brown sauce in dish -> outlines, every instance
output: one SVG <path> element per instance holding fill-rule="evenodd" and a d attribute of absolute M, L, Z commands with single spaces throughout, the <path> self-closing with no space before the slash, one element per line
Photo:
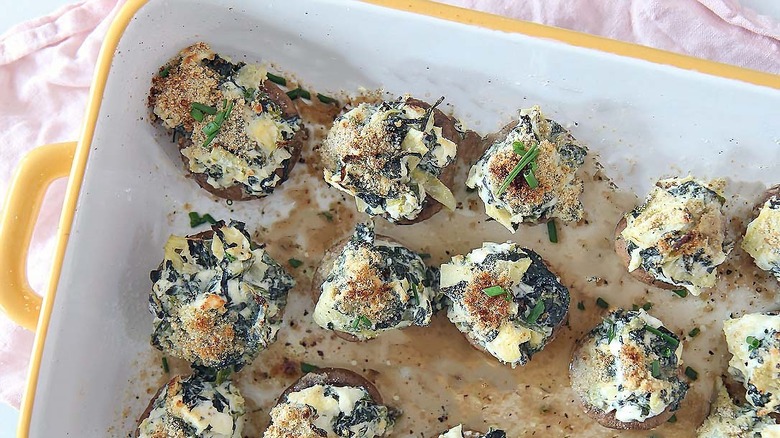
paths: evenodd
<path fill-rule="evenodd" d="M 350 343 L 317 326 L 311 318 L 314 306 L 309 293 L 311 278 L 325 250 L 352 232 L 356 223 L 369 219 L 355 210 L 354 201 L 324 182 L 316 151 L 336 113 L 331 106 L 296 102 L 311 136 L 290 179 L 269 198 L 226 206 L 221 200 L 219 214 L 245 221 L 257 240 L 266 243 L 268 252 L 296 278 L 297 285 L 290 293 L 283 324 L 276 342 L 234 378 L 246 399 L 247 419 L 243 436 L 261 436 L 268 423 L 270 410 L 283 390 L 301 375 L 300 362 L 322 367 L 342 367 L 356 371 L 376 384 L 386 403 L 403 411 L 392 436 L 431 436 L 461 422 L 476 430 L 499 426 L 510 436 L 602 437 L 621 436 L 692 437 L 706 415 L 715 380 L 726 371 L 729 357 L 722 334 L 722 321 L 730 315 L 772 309 L 777 282 L 754 266 L 751 259 L 737 245 L 723 266 L 717 288 L 698 297 L 681 298 L 669 291 L 648 286 L 629 276 L 613 249 L 613 232 L 622 214 L 637 205 L 637 196 L 616 189 L 591 152 L 583 168 L 585 216 L 581 224 L 566 226 L 558 222 L 558 243 L 549 243 L 546 225 L 522 226 L 514 236 L 484 214 L 484 208 L 476 193 L 467 192 L 464 184 L 470 164 L 481 154 L 478 137 L 469 133 L 468 146 L 462 148 L 454 195 L 459 202 L 456 212 L 443 210 L 430 219 L 414 225 L 398 226 L 377 218 L 376 232 L 396 239 L 413 250 L 431 255 L 425 262 L 437 266 L 457 254 L 464 254 L 487 241 L 501 242 L 511 240 L 539 252 L 572 293 L 568 324 L 558 333 L 557 338 L 525 366 L 512 369 L 472 347 L 441 311 L 429 327 L 415 327 L 382 335 L 378 339 L 364 343 Z M 568 366 L 575 341 L 597 324 L 606 311 L 595 304 L 599 297 L 617 308 L 653 303 L 649 311 L 683 339 L 683 366 L 690 366 L 699 373 L 676 415 L 677 420 L 650 431 L 616 431 L 602 427 L 585 415 L 569 385 Z M 734 185 L 727 192 L 739 194 L 727 199 L 731 236 L 740 236 L 750 214 L 752 193 L 757 200 L 759 187 Z M 154 371 L 138 380 L 150 386 L 149 392 L 134 388 L 143 399 L 168 378 Z M 159 355 L 153 354 L 148 368 L 159 369 Z M 186 365 L 174 363 L 170 371 L 187 373 Z M 696 326 L 702 331 L 693 339 L 687 333 Z M 287 261 L 294 258 L 304 263 L 295 269 Z"/>

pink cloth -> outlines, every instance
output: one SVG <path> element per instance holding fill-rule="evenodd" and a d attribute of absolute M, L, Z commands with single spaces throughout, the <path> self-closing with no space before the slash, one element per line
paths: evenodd
<path fill-rule="evenodd" d="M 0 89 L 3 90 L 0 139 L 0 193 L 6 192 L 14 168 L 23 155 L 33 147 L 53 142 L 77 139 L 99 46 L 110 22 L 123 0 L 88 0 L 61 9 L 49 16 L 19 25 L 0 37 Z M 736 0 L 541 0 L 513 1 L 479 0 L 442 0 L 447 3 L 614 38 L 775 73 L 780 73 L 780 23 L 741 7 Z M 33 335 L 0 315 L 0 400 L 18 407 L 24 387 Z M 46 287 L 55 243 L 53 239 L 65 184 L 58 184 L 47 196 L 30 253 L 29 275 L 31 286 L 40 291 Z"/>

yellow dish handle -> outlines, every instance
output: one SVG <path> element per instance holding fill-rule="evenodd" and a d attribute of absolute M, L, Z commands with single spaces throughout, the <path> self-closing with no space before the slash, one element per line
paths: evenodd
<path fill-rule="evenodd" d="M 42 301 L 41 296 L 34 292 L 27 281 L 26 269 L 27 257 L 30 242 L 42 202 L 47 188 L 56 179 L 67 176 L 70 172 L 76 147 L 76 142 L 64 142 L 39 147 L 29 152 L 19 164 L 9 190 L 0 221 L 0 311 L 6 313 L 11 320 L 32 331 L 36 330 Z"/>

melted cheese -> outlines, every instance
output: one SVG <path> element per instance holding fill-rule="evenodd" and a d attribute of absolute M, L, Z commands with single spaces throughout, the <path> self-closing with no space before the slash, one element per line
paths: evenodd
<path fill-rule="evenodd" d="M 722 197 L 723 181 L 719 180 L 709 183 L 702 183 L 689 176 L 682 179 L 661 180 L 649 195 L 644 204 L 625 216 L 627 225 L 620 235 L 630 246 L 629 271 L 642 268 L 658 280 L 686 288 L 694 295 L 699 295 L 702 290 L 715 286 L 717 266 L 725 261 L 727 246 L 724 242 L 726 222 L 718 196 Z"/>
<path fill-rule="evenodd" d="M 747 389 L 747 398 L 749 402 L 758 408 L 762 415 L 774 411 L 780 411 L 780 316 L 761 314 L 748 314 L 738 318 L 724 321 L 724 331 L 729 351 L 733 356 L 729 363 L 729 372 L 738 380 L 742 381 Z M 754 338 L 758 345 L 754 347 L 748 340 L 748 336 Z"/>
<path fill-rule="evenodd" d="M 741 438 L 745 437 L 764 438 L 780 438 L 780 425 L 776 424 L 773 418 L 769 416 L 761 416 L 750 405 L 740 406 L 735 405 L 723 384 L 719 382 L 717 390 L 717 398 L 710 409 L 710 414 L 704 422 L 697 430 L 697 438 Z"/>
<path fill-rule="evenodd" d="M 449 188 L 439 180 L 440 172 L 454 161 L 457 150 L 456 144 L 442 136 L 441 128 L 434 126 L 433 117 L 428 117 L 425 127 L 420 124 L 427 111 L 406 103 L 408 96 L 394 102 L 385 102 L 378 104 L 362 104 L 351 110 L 335 121 L 321 149 L 324 166 L 324 179 L 332 186 L 356 198 L 357 209 L 371 215 L 383 215 L 392 221 L 413 220 L 422 211 L 427 195 L 453 211 L 455 207 L 454 198 Z"/>
<path fill-rule="evenodd" d="M 672 405 L 675 410 L 688 388 L 677 376 L 677 367 L 681 363 L 682 342 L 673 350 L 669 347 L 669 357 L 652 349 L 657 336 L 644 328 L 648 326 L 659 330 L 663 323 L 641 310 L 634 312 L 618 311 L 608 316 L 603 323 L 592 332 L 593 336 L 582 348 L 586 350 L 581 356 L 591 358 L 588 363 L 575 362 L 572 369 L 572 385 L 590 406 L 607 413 L 614 412 L 615 418 L 622 422 L 643 421 L 660 414 Z M 660 376 L 653 376 L 652 363 L 659 361 Z M 644 334 L 640 343 L 634 336 L 639 330 Z M 606 337 L 611 332 L 612 340 Z"/>
<path fill-rule="evenodd" d="M 255 357 L 259 350 L 265 348 L 273 341 L 280 326 L 287 293 L 295 281 L 261 248 L 252 249 L 250 240 L 244 233 L 242 223 L 233 222 L 229 225 L 220 224 L 214 227 L 215 233 L 211 240 L 201 240 L 172 236 L 166 244 L 162 268 L 152 273 L 154 280 L 151 296 L 151 309 L 155 315 L 153 344 L 170 356 L 179 357 L 197 365 L 212 367 L 241 366 Z M 245 333 L 246 339 L 240 338 L 239 333 Z M 240 322 L 249 327 L 237 327 Z"/>
<path fill-rule="evenodd" d="M 534 352 L 542 348 L 551 336 L 553 327 L 527 322 L 528 315 L 538 302 L 524 298 L 534 293 L 534 285 L 523 283 L 523 278 L 533 262 L 526 252 L 515 244 L 507 242 L 502 244 L 488 243 L 464 256 L 460 255 L 453 257 L 450 263 L 442 264 L 440 271 L 440 289 L 452 302 L 447 313 L 448 318 L 475 343 L 502 362 L 514 366 L 524 364 Z M 490 298 L 483 293 L 484 288 L 499 285 L 509 294 Z M 565 296 L 556 298 L 562 301 L 552 305 L 568 305 L 568 292 L 560 285 L 560 290 Z M 521 312 L 519 303 L 523 303 L 525 311 Z"/>
<path fill-rule="evenodd" d="M 587 150 L 558 124 L 546 119 L 538 106 L 521 111 L 517 126 L 503 138 L 493 143 L 470 169 L 466 184 L 470 188 L 476 188 L 486 208 L 486 213 L 514 234 L 520 223 L 538 221 L 556 217 L 565 222 L 577 222 L 583 217 L 583 207 L 579 200 L 584 185 L 576 176 L 576 171 L 583 163 Z M 523 143 L 527 148 L 534 144 L 539 145 L 539 155 L 535 161 L 537 167 L 534 173 L 539 183 L 537 188 L 531 190 L 521 174 L 517 176 L 503 193 L 497 195 L 511 169 L 520 161 L 521 155 L 515 153 L 513 145 L 518 142 Z M 553 125 L 560 129 L 553 132 Z"/>
<path fill-rule="evenodd" d="M 357 387 L 324 385 L 315 385 L 288 394 L 285 401 L 271 409 L 271 424 L 264 434 L 264 438 L 279 438 L 293 436 L 304 438 L 318 437 L 316 430 L 325 431 L 327 438 L 350 437 L 361 437 L 368 438 L 385 436 L 392 430 L 393 422 L 387 407 L 375 403 L 365 389 Z"/>
<path fill-rule="evenodd" d="M 238 389 L 229 381 L 219 385 L 191 376 L 184 378 L 177 376 L 172 379 L 153 402 L 153 408 L 148 416 L 139 426 L 138 432 L 141 438 L 149 438 L 161 436 L 195 436 L 207 438 L 240 438 L 243 428 L 245 408 L 243 398 Z M 195 435 L 185 434 L 185 430 L 181 429 L 182 424 L 195 431 Z M 184 397 L 188 393 L 196 393 L 196 397 Z"/>
<path fill-rule="evenodd" d="M 322 273 L 325 278 L 313 315 L 314 321 L 323 328 L 349 333 L 363 340 L 375 338 L 386 331 L 405 328 L 414 325 L 429 325 L 433 312 L 433 302 L 435 293 L 426 279 L 426 267 L 419 255 L 397 243 L 375 238 L 372 224 L 359 224 L 353 236 L 336 258 L 330 271 Z M 392 264 L 394 269 L 385 269 Z"/>
<path fill-rule="evenodd" d="M 748 225 L 742 244 L 742 248 L 753 257 L 757 266 L 763 270 L 772 271 L 780 280 L 780 206 L 772 209 L 773 201 L 768 199 L 762 207 L 757 217 Z"/>

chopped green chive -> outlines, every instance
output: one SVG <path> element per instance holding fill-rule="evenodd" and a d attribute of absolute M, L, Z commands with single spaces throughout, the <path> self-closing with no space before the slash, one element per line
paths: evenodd
<path fill-rule="evenodd" d="M 634 304 L 632 304 L 632 311 L 637 311 L 641 308 L 638 305 Z"/>
<path fill-rule="evenodd" d="M 664 340 L 670 345 L 675 348 L 679 345 L 679 341 L 673 337 L 668 335 L 664 333 L 658 329 L 648 325 L 645 325 L 645 330 L 655 335 L 660 337 Z"/>
<path fill-rule="evenodd" d="M 231 263 L 237 260 L 237 258 L 229 253 L 226 252 L 225 254 L 225 258 Z"/>
<path fill-rule="evenodd" d="M 286 86 L 287 82 L 285 78 L 284 77 L 275 75 L 267 71 L 266 75 L 267 77 L 270 81 L 279 85 Z"/>
<path fill-rule="evenodd" d="M 613 320 L 609 319 L 606 319 L 606 321 L 609 325 L 607 332 L 608 342 L 610 342 L 611 343 L 614 339 L 616 335 L 616 324 Z"/>
<path fill-rule="evenodd" d="M 162 359 L 162 368 L 164 372 L 166 374 L 170 372 L 170 370 L 168 362 L 167 357 L 163 356 Z"/>
<path fill-rule="evenodd" d="M 431 257 L 431 254 L 427 253 L 420 253 L 419 255 L 423 260 L 432 258 Z"/>
<path fill-rule="evenodd" d="M 484 293 L 490 297 L 494 297 L 499 296 L 503 294 L 506 294 L 507 292 L 503 287 L 499 286 L 493 286 L 483 289 L 483 293 Z"/>
<path fill-rule="evenodd" d="M 371 322 L 366 316 L 362 315 L 360 315 L 353 321 L 352 328 L 355 329 L 360 329 L 361 327 L 366 328 L 366 329 L 371 328 L 372 323 Z"/>
<path fill-rule="evenodd" d="M 676 423 L 677 421 L 676 413 L 667 420 L 668 423 Z"/>
<path fill-rule="evenodd" d="M 548 237 L 550 242 L 553 243 L 558 243 L 558 238 L 556 224 L 554 219 L 550 219 L 547 223 Z"/>
<path fill-rule="evenodd" d="M 299 260 L 294 258 L 290 258 L 288 261 L 288 262 L 293 268 L 297 268 L 303 265 L 303 262 Z"/>
<path fill-rule="evenodd" d="M 216 377 L 216 385 L 220 385 L 226 381 L 230 376 L 232 369 L 228 368 L 224 369 L 222 369 L 217 372 Z"/>
<path fill-rule="evenodd" d="M 318 367 L 314 365 L 303 362 L 300 362 L 300 366 L 301 372 L 306 373 L 314 372 L 315 371 L 319 370 L 319 367 Z"/>
<path fill-rule="evenodd" d="M 746 343 L 750 346 L 748 347 L 749 351 L 751 351 L 756 349 L 760 347 L 761 343 L 762 342 L 758 339 L 752 336 L 748 336 L 746 339 Z"/>
<path fill-rule="evenodd" d="M 208 136 L 201 147 L 207 147 L 215 138 L 225 120 L 229 118 L 233 108 L 233 101 L 228 102 L 227 99 L 223 99 L 223 111 L 216 113 L 216 109 L 197 103 L 192 103 L 194 109 L 196 105 L 200 105 L 196 108 L 202 112 L 208 114 L 214 114 L 210 111 L 214 111 L 216 115 L 215 119 L 204 126 L 201 130 Z"/>
<path fill-rule="evenodd" d="M 244 96 L 244 100 L 247 102 L 251 101 L 254 98 L 255 94 L 255 89 L 253 88 L 246 88 L 243 94 Z"/>
<path fill-rule="evenodd" d="M 207 137 L 202 145 L 202 147 L 206 147 L 207 146 L 213 141 L 217 134 L 216 132 L 215 132 L 211 134 L 207 136 Z"/>
<path fill-rule="evenodd" d="M 669 348 L 665 348 L 662 354 L 665 357 L 671 357 L 672 353 L 671 349 Z"/>
<path fill-rule="evenodd" d="M 332 97 L 326 96 L 320 93 L 317 93 L 317 99 L 321 102 L 325 104 L 333 104 L 338 105 L 338 101 Z"/>
<path fill-rule="evenodd" d="M 579 301 L 577 304 L 577 308 L 582 311 L 584 311 L 585 310 L 585 306 L 583 301 Z"/>
<path fill-rule="evenodd" d="M 700 329 L 697 327 L 694 328 L 688 332 L 689 337 L 695 337 L 700 333 Z"/>
<path fill-rule="evenodd" d="M 203 113 L 203 114 L 216 115 L 217 113 L 217 109 L 213 107 L 200 103 L 196 102 L 192 102 L 191 105 L 191 109 L 195 109 Z"/>
<path fill-rule="evenodd" d="M 596 300 L 596 305 L 601 308 L 603 309 L 607 309 L 609 307 L 609 303 L 600 297 L 599 296 Z"/>
<path fill-rule="evenodd" d="M 544 302 L 541 300 L 536 303 L 536 304 L 530 313 L 527 320 L 528 324 L 535 324 L 538 319 L 542 314 L 544 312 L 545 308 Z"/>
<path fill-rule="evenodd" d="M 168 76 L 170 72 L 170 67 L 165 67 L 161 69 L 158 74 L 160 77 L 164 78 L 168 77 Z"/>
<path fill-rule="evenodd" d="M 685 375 L 694 381 L 698 379 L 698 372 L 689 366 L 685 368 Z"/>
<path fill-rule="evenodd" d="M 538 144 L 533 144 L 530 149 L 525 152 L 517 164 L 504 180 L 496 193 L 496 196 L 501 196 L 507 189 L 512 182 L 521 172 L 525 166 L 535 159 L 538 155 Z"/>
<path fill-rule="evenodd" d="M 653 304 L 649 302 L 647 303 L 645 303 L 642 307 L 643 310 L 648 311 L 652 308 Z"/>
<path fill-rule="evenodd" d="M 527 151 L 523 142 L 517 141 L 513 143 L 513 149 L 516 154 L 521 155 L 525 154 Z"/>
<path fill-rule="evenodd" d="M 660 363 L 658 360 L 654 360 L 651 365 L 651 373 L 653 377 L 657 379 L 661 376 L 660 367 Z"/>
<path fill-rule="evenodd" d="M 531 189 L 536 189 L 539 185 L 538 181 L 536 178 L 532 169 L 529 169 L 529 170 L 523 173 L 525 179 Z"/>
<path fill-rule="evenodd" d="M 202 122 L 204 118 L 204 114 L 200 110 L 193 108 L 190 112 L 191 116 L 198 122 Z"/>
<path fill-rule="evenodd" d="M 188 214 L 190 221 L 190 227 L 194 228 L 201 225 L 205 223 L 216 224 L 217 222 L 210 214 L 200 215 L 196 212 L 191 212 Z"/>
<path fill-rule="evenodd" d="M 673 294 L 674 293 L 679 296 L 679 297 L 684 298 L 688 295 L 688 291 L 685 289 L 681 289 L 677 290 L 673 290 Z"/>
<path fill-rule="evenodd" d="M 327 211 L 323 211 L 318 214 L 322 216 L 329 222 L 332 222 L 334 218 L 332 214 L 331 213 Z"/>
<path fill-rule="evenodd" d="M 208 123 L 202 128 L 203 133 L 204 133 L 208 136 L 214 134 L 219 130 L 220 126 L 216 121 L 212 121 Z"/>
<path fill-rule="evenodd" d="M 414 300 L 416 305 L 419 305 L 420 303 L 419 295 L 417 289 L 417 285 L 412 281 L 410 281 L 410 284 L 413 295 Z"/>
<path fill-rule="evenodd" d="M 286 93 L 291 100 L 294 100 L 298 98 L 309 99 L 311 99 L 311 96 L 309 92 L 299 87 L 298 88 L 291 90 Z"/>

